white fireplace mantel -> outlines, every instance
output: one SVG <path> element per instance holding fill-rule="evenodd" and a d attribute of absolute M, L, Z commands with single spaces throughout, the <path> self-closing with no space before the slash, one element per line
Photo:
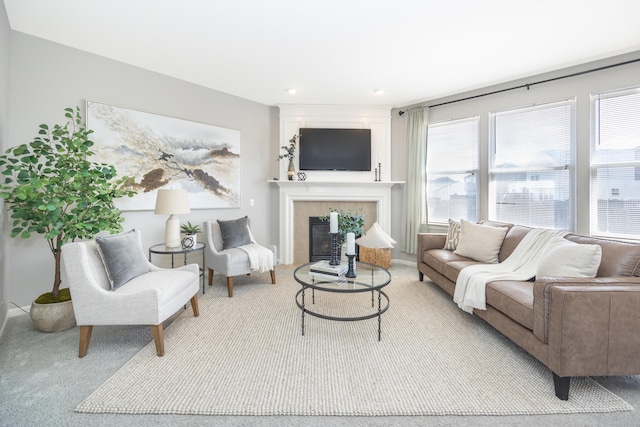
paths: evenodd
<path fill-rule="evenodd" d="M 292 264 L 294 259 L 294 203 L 298 201 L 334 201 L 377 202 L 377 221 L 386 233 L 390 233 L 391 225 L 391 187 L 397 184 L 405 184 L 400 181 L 343 182 L 333 182 L 269 180 L 279 185 L 279 220 L 280 240 L 279 244 L 280 262 L 284 264 Z"/>

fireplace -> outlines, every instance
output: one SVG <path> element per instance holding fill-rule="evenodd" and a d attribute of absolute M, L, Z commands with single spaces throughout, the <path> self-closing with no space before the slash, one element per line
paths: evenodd
<path fill-rule="evenodd" d="M 309 217 L 309 261 L 312 262 L 323 260 L 331 260 L 331 239 L 329 222 L 321 220 L 320 217 Z"/>
<path fill-rule="evenodd" d="M 281 264 L 301 264 L 309 261 L 308 235 L 308 217 L 326 215 L 330 208 L 356 210 L 364 207 L 366 217 L 365 230 L 376 221 L 388 234 L 391 227 L 390 213 L 391 209 L 391 187 L 400 182 L 319 182 L 278 180 L 273 182 L 279 186 L 279 215 L 280 243 L 279 248 L 280 260 Z"/>

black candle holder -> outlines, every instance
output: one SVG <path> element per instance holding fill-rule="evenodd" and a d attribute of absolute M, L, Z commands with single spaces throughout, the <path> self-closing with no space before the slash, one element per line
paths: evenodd
<path fill-rule="evenodd" d="M 333 266 L 339 265 L 340 263 L 338 256 L 338 234 L 340 233 L 330 233 L 331 237 L 331 258 L 329 264 Z"/>
<path fill-rule="evenodd" d="M 349 278 L 353 278 L 357 277 L 354 266 L 355 262 L 355 259 L 356 255 L 351 255 L 347 254 L 348 262 L 348 270 L 345 276 Z"/>

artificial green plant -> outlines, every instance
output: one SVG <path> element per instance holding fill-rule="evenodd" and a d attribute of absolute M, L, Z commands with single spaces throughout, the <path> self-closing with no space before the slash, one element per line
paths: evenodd
<path fill-rule="evenodd" d="M 33 233 L 43 235 L 55 260 L 55 271 L 51 302 L 68 299 L 69 295 L 60 299 L 61 271 L 61 246 L 70 241 L 91 238 L 100 231 L 108 230 L 112 233 L 122 231 L 122 214 L 114 205 L 114 200 L 121 197 L 131 197 L 136 193 L 127 187 L 130 177 L 117 178 L 115 166 L 91 161 L 90 157 L 94 154 L 90 149 L 95 144 L 88 138 L 93 131 L 86 128 L 81 116 L 79 107 L 65 109 L 66 124 L 50 127 L 45 124 L 40 125 L 38 135 L 29 143 L 10 148 L 0 158 L 0 166 L 5 179 L 0 186 L 0 195 L 11 211 L 12 225 L 10 237 L 30 238 Z"/>

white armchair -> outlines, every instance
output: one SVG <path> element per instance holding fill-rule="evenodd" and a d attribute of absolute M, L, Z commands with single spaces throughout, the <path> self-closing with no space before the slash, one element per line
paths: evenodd
<path fill-rule="evenodd" d="M 208 285 L 212 287 L 214 271 L 217 271 L 227 277 L 228 298 L 233 296 L 233 276 L 247 275 L 258 270 L 252 269 L 250 257 L 248 253 L 238 247 L 224 249 L 223 235 L 218 221 L 207 221 L 203 223 L 203 231 L 206 239 L 205 258 L 205 265 L 208 270 Z M 274 267 L 277 261 L 277 249 L 276 245 L 266 246 L 257 245 L 272 251 L 269 270 L 272 284 L 276 284 L 275 272 Z M 247 230 L 249 228 L 247 219 Z"/>
<path fill-rule="evenodd" d="M 70 288 L 76 320 L 80 328 L 79 357 L 84 357 L 87 353 L 92 331 L 94 325 L 150 325 L 158 357 L 164 355 L 163 322 L 184 306 L 190 301 L 194 316 L 199 316 L 197 295 L 199 288 L 199 265 L 193 264 L 173 269 L 167 269 L 156 267 L 147 260 L 142 247 L 140 232 L 135 232 L 137 239 L 125 251 L 127 259 L 134 256 L 145 271 L 113 290 L 112 277 L 108 273 L 95 241 L 76 242 L 65 244 L 62 248 L 62 268 L 63 280 Z"/>

